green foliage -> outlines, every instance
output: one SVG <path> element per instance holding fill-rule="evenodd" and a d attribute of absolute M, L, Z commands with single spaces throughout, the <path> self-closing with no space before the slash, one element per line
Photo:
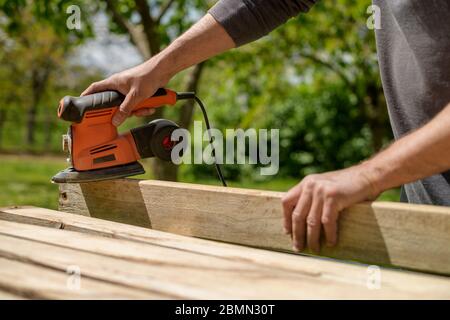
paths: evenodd
<path fill-rule="evenodd" d="M 0 149 L 20 151 L 59 151 L 61 133 L 65 131 L 67 126 L 55 117 L 55 112 L 58 102 L 65 94 L 78 94 L 95 78 L 100 76 L 94 70 L 86 70 L 70 63 L 70 57 L 74 50 L 85 38 L 90 36 L 90 28 L 88 22 L 83 25 L 82 31 L 70 31 L 66 26 L 67 13 L 66 8 L 73 3 L 66 1 L 35 1 L 31 2 L 3 1 L 0 5 L 0 41 L 3 45 L 0 54 Z"/>
<path fill-rule="evenodd" d="M 200 95 L 205 98 L 214 126 L 220 128 L 279 128 L 281 140 L 280 155 L 280 175 L 300 178 L 311 173 L 338 169 L 352 165 L 368 157 L 391 140 L 391 135 L 377 62 L 374 33 L 365 26 L 368 16 L 365 11 L 372 1 L 337 0 L 320 2 L 307 14 L 302 14 L 262 39 L 218 57 L 211 61 L 207 72 L 203 78 Z M 257 167 L 227 166 L 226 171 L 230 178 L 251 176 L 256 179 Z M 193 166 L 190 171 L 200 178 L 214 171 L 204 167 Z"/>
<path fill-rule="evenodd" d="M 80 44 L 86 38 L 93 36 L 93 31 L 91 21 L 85 18 L 97 11 L 98 7 L 94 1 L 80 0 L 76 1 L 68 0 L 35 0 L 31 1 L 21 0 L 0 0 L 0 9 L 8 19 L 6 20 L 5 27 L 9 34 L 13 35 L 21 32 L 25 29 L 29 28 L 31 24 L 37 23 L 41 26 L 45 25 L 52 28 L 62 40 L 61 45 L 66 45 Z M 68 16 L 67 12 L 67 8 L 73 5 L 77 6 L 81 9 L 83 26 L 80 30 L 69 30 L 66 26 Z M 33 20 L 23 19 L 24 12 L 31 14 Z"/>
<path fill-rule="evenodd" d="M 19 205 L 31 205 L 53 209 L 57 209 L 58 198 L 58 186 L 50 183 L 50 178 L 58 171 L 63 169 L 65 165 L 63 158 L 19 156 L 0 156 L 0 191 L 0 206 Z"/>
<path fill-rule="evenodd" d="M 267 126 L 280 129 L 280 164 L 281 172 L 291 176 L 304 176 L 311 173 L 328 171 L 349 166 L 371 155 L 371 151 L 369 135 L 366 124 L 356 111 L 355 103 L 350 100 L 349 93 L 345 87 L 330 84 L 315 91 L 305 85 L 300 90 L 280 104 L 272 106 L 272 117 Z"/>
<path fill-rule="evenodd" d="M 390 140 L 391 136 L 377 63 L 374 33 L 366 27 L 367 15 L 366 10 L 372 1 L 333 0 L 320 2 L 307 14 L 302 14 L 262 39 L 208 61 L 200 82 L 199 95 L 205 101 L 211 121 L 216 128 L 273 128 L 280 129 L 280 170 L 277 179 L 295 182 L 309 173 L 333 170 L 349 166 L 370 156 Z M 14 1 L 0 0 L 0 96 L 0 148 L 11 150 L 25 150 L 37 152 L 58 151 L 60 147 L 60 136 L 68 125 L 54 118 L 54 110 L 60 98 L 67 94 L 77 95 L 91 82 L 104 76 L 97 71 L 70 64 L 70 54 L 93 34 L 92 23 L 98 13 L 107 13 L 111 32 L 127 34 L 124 26 L 117 22 L 107 8 L 106 1 L 80 1 L 58 0 Z M 157 29 L 158 48 L 162 49 L 197 20 L 215 1 L 179 0 L 167 11 Z M 37 116 L 36 143 L 30 147 L 24 144 L 27 122 L 25 114 L 30 107 L 31 68 L 44 65 L 48 60 L 54 61 L 55 70 L 50 77 L 38 106 Z M 225 165 L 226 177 L 233 180 L 232 184 L 269 183 L 274 177 L 261 177 L 257 166 Z M 182 166 L 181 180 L 215 181 L 215 169 L 210 166 Z M 136 27 L 142 23 L 135 0 L 113 0 L 120 15 Z M 79 32 L 66 32 L 66 7 L 73 3 L 82 7 L 83 29 Z M 148 0 L 150 12 L 155 19 L 167 2 L 162 0 Z M 185 87 L 187 71 L 171 81 L 171 87 L 177 90 Z M 177 120 L 177 109 L 170 109 L 164 115 Z M 121 130 L 137 125 L 139 121 L 131 118 Z M 195 120 L 202 120 L 201 113 L 195 108 Z M 2 124 L 2 111 L 6 110 L 6 122 Z M 48 51 L 53 45 L 57 49 Z"/>
<path fill-rule="evenodd" d="M 53 209 L 57 209 L 58 198 L 58 188 L 56 184 L 51 184 L 50 179 L 54 174 L 65 167 L 64 158 L 59 157 L 39 156 L 10 156 L 0 155 L 0 207 L 15 205 L 31 205 Z M 235 187 L 280 191 L 284 191 L 295 185 L 298 181 L 298 179 L 278 177 L 268 181 L 255 181 L 251 179 L 247 179 L 239 182 L 232 182 L 230 186 Z M 181 181 L 199 183 L 213 185 L 219 185 L 218 180 L 213 177 L 206 179 L 199 179 L 184 173 Z M 399 197 L 399 190 L 395 189 L 386 192 L 381 195 L 379 200 L 390 201 L 398 201 Z M 151 178 L 148 174 L 139 178 Z M 147 171 L 151 170 L 149 166 L 144 164 Z"/>

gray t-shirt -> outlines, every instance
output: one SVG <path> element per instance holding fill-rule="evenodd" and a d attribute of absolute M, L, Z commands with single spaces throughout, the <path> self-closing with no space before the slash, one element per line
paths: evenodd
<path fill-rule="evenodd" d="M 380 8 L 381 28 L 375 31 L 376 35 L 379 65 L 393 131 L 396 139 L 422 126 L 450 103 L 450 0 L 373 0 L 373 4 Z M 259 38 L 263 36 L 297 14 L 308 11 L 317 0 L 220 0 L 209 12 L 226 30 L 238 46 Z M 402 186 L 402 200 L 412 203 L 443 205 L 450 206 L 450 171 Z"/>

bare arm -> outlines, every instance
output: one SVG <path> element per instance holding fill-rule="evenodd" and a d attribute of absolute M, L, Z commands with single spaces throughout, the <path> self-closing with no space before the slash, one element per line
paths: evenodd
<path fill-rule="evenodd" d="M 393 143 L 390 147 L 367 162 L 371 179 L 375 188 L 378 192 L 436 174 L 444 172 L 450 169 L 450 104 L 445 109 L 438 114 L 433 120 L 418 130 Z"/>
<path fill-rule="evenodd" d="M 320 250 L 319 242 L 322 225 L 326 236 L 327 244 L 331 246 L 337 243 L 337 223 L 339 212 L 352 204 L 366 200 L 373 200 L 384 190 L 421 179 L 450 169 L 450 104 L 445 109 L 426 125 L 393 143 L 390 147 L 368 160 L 358 165 L 343 170 L 308 176 L 289 191 L 283 199 L 285 233 L 292 234 L 294 250 L 303 250 L 306 245 L 316 252 Z"/>
<path fill-rule="evenodd" d="M 169 76 L 173 76 L 177 73 L 189 67 L 199 63 L 228 50 L 235 47 L 235 43 L 224 29 L 210 14 L 206 14 L 203 18 L 185 33 L 177 39 L 165 50 L 160 54 L 160 58 L 163 68 L 169 72 Z"/>
<path fill-rule="evenodd" d="M 286 194 L 283 201 L 285 229 L 292 237 L 295 250 L 302 250 L 307 244 L 311 249 L 318 251 L 322 225 L 329 245 L 334 245 L 337 240 L 337 223 L 339 212 L 354 203 L 374 198 L 384 190 L 423 178 L 450 169 L 450 105 L 445 110 L 427 125 L 396 142 L 386 150 L 366 162 L 343 170 L 308 176 Z M 172 76 L 182 70 L 236 46 L 255 39 L 270 31 L 290 17 L 302 11 L 307 11 L 316 1 L 312 0 L 223 0 L 220 3 L 226 14 L 220 17 L 221 25 L 209 13 L 161 53 L 141 65 L 117 74 L 105 80 L 92 84 L 83 94 L 106 90 L 117 90 L 126 95 L 125 99 L 113 121 L 115 125 L 120 125 L 131 112 L 134 105 L 155 92 L 157 88 L 165 86 Z M 141 110 L 138 115 L 150 114 L 150 111 Z M 259 30 L 254 30 L 248 26 L 257 25 Z"/>
<path fill-rule="evenodd" d="M 135 104 L 153 94 L 158 87 L 165 86 L 172 76 L 180 71 L 236 46 L 242 45 L 262 37 L 292 17 L 302 12 L 307 12 L 317 0 L 220 0 L 202 19 L 159 54 L 146 62 L 136 67 L 117 74 L 105 80 L 93 84 L 83 92 L 83 95 L 106 90 L 116 90 L 127 96 L 112 121 L 116 125 L 120 125 L 131 112 Z M 142 110 L 135 115 L 147 115 L 153 111 L 147 110 Z"/>
<path fill-rule="evenodd" d="M 120 125 L 128 116 L 131 112 L 135 104 L 150 96 L 160 87 L 164 87 L 173 76 L 180 71 L 234 47 L 235 43 L 223 28 L 210 14 L 206 14 L 202 19 L 160 53 L 142 64 L 114 75 L 102 81 L 91 84 L 81 95 L 85 95 L 96 92 L 108 90 L 116 90 L 127 96 L 120 107 L 120 111 L 116 113 L 113 122 L 116 126 Z M 153 110 L 143 110 L 136 115 L 146 115 L 151 114 Z"/>

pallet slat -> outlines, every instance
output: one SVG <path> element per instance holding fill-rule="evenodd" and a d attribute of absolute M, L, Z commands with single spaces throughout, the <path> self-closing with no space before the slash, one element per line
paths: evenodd
<path fill-rule="evenodd" d="M 110 181 L 82 184 L 60 184 L 60 196 L 59 207 L 62 211 L 143 226 L 173 233 L 282 251 L 291 251 L 290 239 L 283 234 L 281 201 L 282 193 L 254 190 L 208 186 L 158 181 L 143 181 L 131 179 L 123 179 Z M 342 212 L 340 221 L 339 244 L 336 248 L 323 247 L 320 255 L 346 260 L 353 260 L 371 264 L 388 265 L 422 271 L 450 275 L 450 208 L 431 206 L 381 202 L 357 204 Z"/>
<path fill-rule="evenodd" d="M 372 291 L 367 286 L 367 267 L 348 264 L 308 257 L 297 256 L 184 237 L 122 224 L 36 208 L 1 209 L 0 222 L 0 255 L 19 261 L 27 261 L 61 271 L 69 264 L 77 264 L 84 275 L 96 281 L 105 281 L 135 289 L 147 290 L 172 297 L 197 298 L 416 298 L 450 298 L 450 278 L 381 269 L 381 289 Z M 16 215 L 22 224 L 4 221 L 13 220 Z M 25 223 L 37 223 L 48 227 L 42 227 Z M 78 228 L 77 233 L 66 228 Z"/>
<path fill-rule="evenodd" d="M 0 300 L 24 300 L 24 298 L 18 295 L 8 292 L 1 290 L 0 291 Z"/>
<path fill-rule="evenodd" d="M 0 298 L 5 299 L 18 299 L 22 298 L 29 299 L 139 299 L 162 298 L 159 296 L 107 283 L 86 278 L 82 278 L 78 285 L 69 278 L 71 275 L 63 271 L 52 270 L 48 268 L 40 266 L 7 259 L 0 257 L 0 288 L 4 291 L 0 293 Z"/>

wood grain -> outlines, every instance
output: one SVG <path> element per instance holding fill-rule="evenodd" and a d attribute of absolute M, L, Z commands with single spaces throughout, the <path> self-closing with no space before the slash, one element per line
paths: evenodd
<path fill-rule="evenodd" d="M 16 299 L 20 298 L 31 299 L 138 299 L 161 298 L 160 296 L 111 284 L 83 277 L 80 282 L 80 286 L 70 286 L 69 274 L 64 270 L 57 271 L 41 266 L 7 259 L 0 257 L 0 287 L 3 292 L 0 292 L 0 298 L 5 299 Z"/>
<path fill-rule="evenodd" d="M 4 221 L 0 221 L 0 261 L 0 270 L 4 259 L 55 271 L 64 272 L 69 265 L 76 265 L 81 269 L 82 281 L 91 280 L 121 287 L 156 297 L 203 299 L 303 299 L 320 298 L 333 299 L 337 298 L 350 299 L 450 299 L 450 278 L 381 269 L 381 288 L 372 291 L 367 285 L 367 267 L 273 252 L 274 257 L 282 267 L 276 267 L 258 263 L 245 259 L 249 251 L 263 251 L 220 243 L 216 248 L 211 241 L 191 239 L 195 242 L 208 242 L 211 251 L 221 251 L 223 246 L 235 249 L 234 257 L 218 257 L 153 243 L 149 239 L 156 239 L 164 233 L 143 229 L 147 234 L 147 242 L 131 240 L 107 238 L 99 235 Z M 42 287 L 39 294 L 51 295 L 55 280 L 46 278 L 38 279 L 36 272 L 33 277 L 23 279 L 18 283 L 30 287 L 36 280 L 35 288 Z M 11 271 L 11 277 L 0 275 L 0 279 L 8 279 L 13 277 L 15 272 L 27 277 L 28 273 L 23 269 L 4 268 Z M 191 238 L 177 236 L 179 242 L 189 245 Z M 106 291 L 113 296 L 121 293 Z"/>
<path fill-rule="evenodd" d="M 292 251 L 289 237 L 283 234 L 281 201 L 282 193 L 256 190 L 229 188 L 159 181 L 144 181 L 128 179 L 82 184 L 64 184 L 60 186 L 60 196 L 59 207 L 61 211 L 85 215 L 142 226 L 173 233 L 281 251 Z M 433 206 L 383 202 L 374 202 L 355 205 L 341 213 L 339 232 L 339 245 L 334 248 L 323 247 L 320 254 L 323 256 L 372 264 L 391 266 L 434 273 L 450 275 L 450 208 Z"/>
<path fill-rule="evenodd" d="M 18 295 L 8 292 L 1 290 L 0 291 L 0 300 L 24 300 L 24 298 Z"/>

